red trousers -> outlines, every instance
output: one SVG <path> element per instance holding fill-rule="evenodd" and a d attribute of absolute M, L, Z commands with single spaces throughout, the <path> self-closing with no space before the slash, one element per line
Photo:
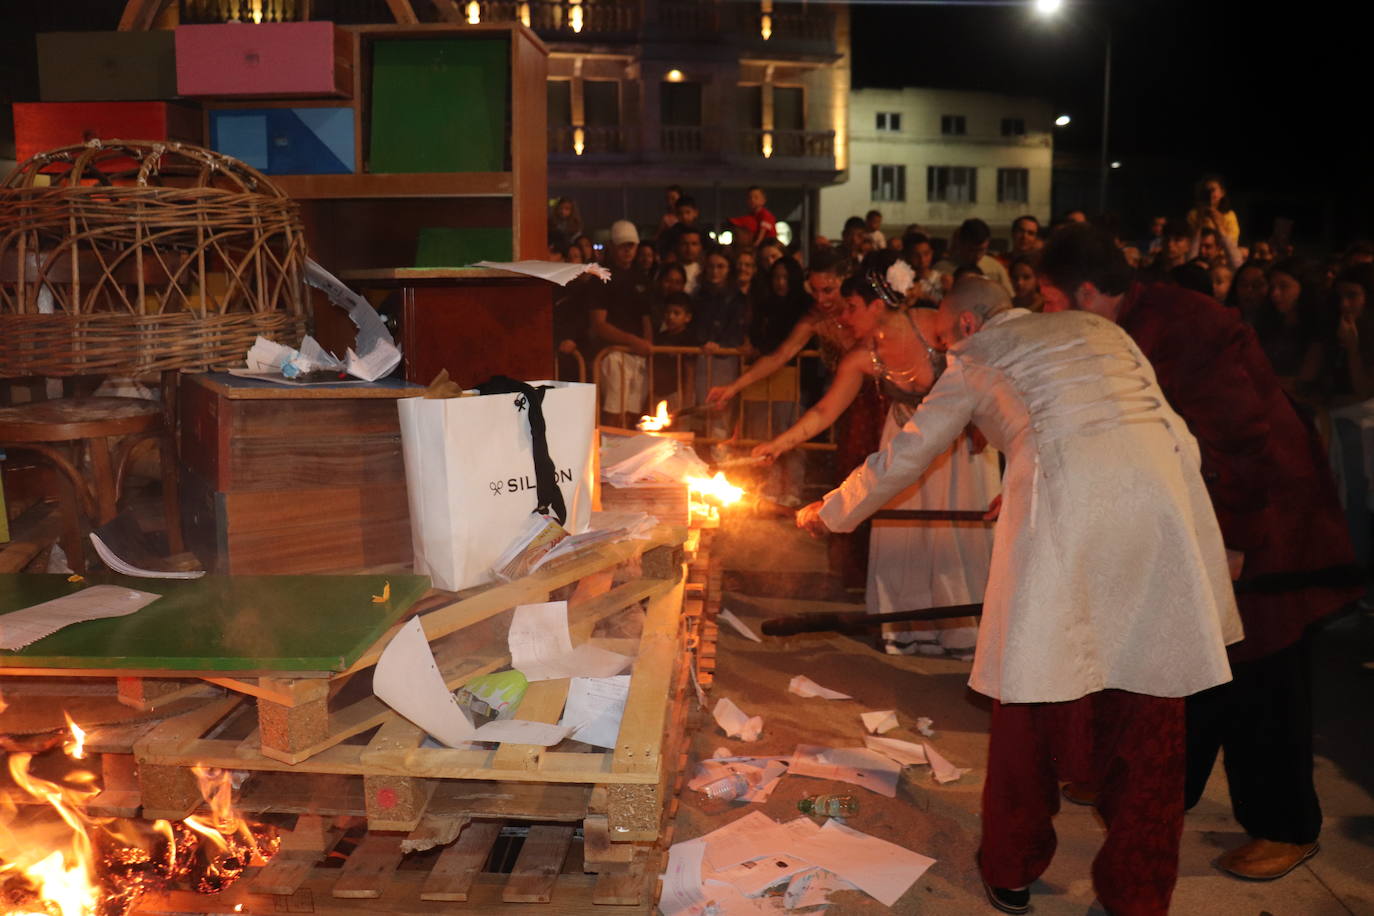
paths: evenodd
<path fill-rule="evenodd" d="M 1060 781 L 1085 782 L 1099 787 L 1098 810 L 1107 827 L 1107 837 L 1092 866 L 1093 883 L 1101 904 L 1115 916 L 1166 914 L 1177 876 L 1179 844 L 1183 825 L 1185 766 L 1185 706 L 1183 698 L 1161 698 L 1109 689 L 1065 703 L 993 705 L 988 766 L 983 798 L 980 868 L 984 879 L 994 887 L 1017 888 L 1029 885 L 1046 870 L 1057 846 L 1052 820 L 1060 807 Z"/>

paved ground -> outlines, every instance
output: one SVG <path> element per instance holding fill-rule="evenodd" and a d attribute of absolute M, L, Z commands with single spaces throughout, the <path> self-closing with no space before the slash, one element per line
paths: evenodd
<path fill-rule="evenodd" d="M 896 658 L 881 655 L 853 639 L 831 635 L 811 635 L 754 644 L 722 628 L 714 696 L 729 696 L 748 712 L 765 716 L 764 738 L 750 746 L 724 737 L 708 720 L 693 740 L 697 758 L 721 746 L 761 753 L 789 753 L 798 742 L 851 746 L 861 744 L 860 710 L 895 708 L 904 724 L 892 737 L 921 740 L 905 726 L 923 714 L 936 720 L 937 738 L 932 742 L 950 761 L 973 770 L 957 783 L 936 785 L 925 767 L 906 769 L 896 799 L 889 800 L 857 788 L 862 809 L 851 825 L 908 847 L 939 860 L 892 908 L 897 913 L 989 913 L 973 863 L 987 734 L 986 703 L 966 688 L 968 664 L 940 659 Z M 1374 656 L 1374 618 L 1356 614 L 1335 622 L 1317 639 L 1318 785 L 1326 815 L 1320 854 L 1279 882 L 1258 884 L 1232 879 L 1211 867 L 1217 856 L 1246 839 L 1230 815 L 1224 779 L 1219 766 L 1204 800 L 1187 818 L 1172 913 L 1214 916 L 1374 916 L 1374 674 L 1361 666 Z M 716 548 L 734 571 L 724 605 L 749 621 L 812 609 L 844 607 L 814 600 L 825 595 L 824 549 L 776 523 L 753 522 L 734 529 Z M 1066 805 L 1055 823 L 1061 845 L 1050 870 L 1032 889 L 1035 912 L 1041 915 L 1100 913 L 1087 875 L 1104 832 L 1092 809 Z M 739 805 L 725 811 L 705 811 L 695 793 L 685 793 L 677 839 L 694 837 L 745 813 Z M 780 820 L 794 816 L 797 798 L 831 785 L 800 777 L 786 777 L 762 810 Z M 858 702 L 794 698 L 785 689 L 793 674 L 806 674 L 823 685 L 852 694 Z M 837 897 L 829 912 L 835 916 L 889 912 L 870 898 L 852 894 Z M 771 589 L 809 597 L 776 598 L 757 595 L 770 582 Z"/>

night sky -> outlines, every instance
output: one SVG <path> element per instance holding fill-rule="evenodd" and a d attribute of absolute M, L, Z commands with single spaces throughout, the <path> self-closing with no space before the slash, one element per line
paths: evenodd
<path fill-rule="evenodd" d="M 979 89 L 1044 97 L 1073 116 L 1073 125 L 1055 134 L 1058 150 L 1097 159 L 1100 136 L 1105 22 L 1111 26 L 1113 42 L 1110 158 L 1122 161 L 1123 170 L 1113 173 L 1113 203 L 1129 225 L 1146 217 L 1151 206 L 1180 214 L 1189 206 L 1192 180 L 1209 170 L 1226 175 L 1244 224 L 1267 225 L 1276 215 L 1296 219 L 1298 239 L 1313 245 L 1340 244 L 1374 229 L 1374 167 L 1368 122 L 1371 46 L 1366 29 L 1328 3 L 1274 6 L 1191 0 L 1067 0 L 1052 21 L 1041 18 L 1029 7 L 963 5 L 915 6 L 897 2 L 853 6 L 854 86 L 911 85 Z"/>

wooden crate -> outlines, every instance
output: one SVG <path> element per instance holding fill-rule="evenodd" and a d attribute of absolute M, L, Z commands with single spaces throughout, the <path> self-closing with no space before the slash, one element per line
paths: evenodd
<path fill-rule="evenodd" d="M 401 385 L 296 389 L 265 383 L 248 384 L 223 374 L 183 375 L 180 400 L 183 483 L 183 527 L 188 545 L 213 572 L 236 574 L 314 573 L 410 562 L 412 551 L 396 399 L 419 393 Z"/>

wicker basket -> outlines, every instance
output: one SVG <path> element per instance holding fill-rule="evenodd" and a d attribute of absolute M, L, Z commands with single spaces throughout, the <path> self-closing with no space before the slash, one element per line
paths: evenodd
<path fill-rule="evenodd" d="M 189 144 L 143 141 L 92 141 L 88 144 L 49 151 L 21 164 L 0 186 L 0 377 L 143 373 L 171 369 L 201 369 L 239 365 L 258 334 L 294 344 L 306 330 L 303 276 L 306 253 L 298 207 L 260 173 L 240 161 Z"/>

